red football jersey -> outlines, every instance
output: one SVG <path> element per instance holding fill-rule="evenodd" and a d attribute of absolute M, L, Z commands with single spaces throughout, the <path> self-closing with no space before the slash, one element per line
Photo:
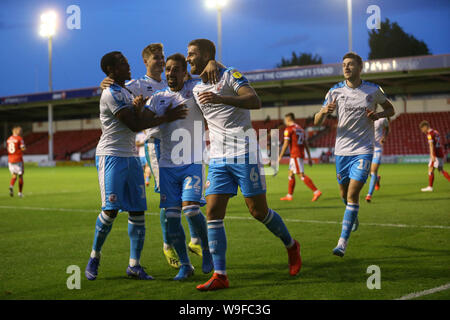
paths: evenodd
<path fill-rule="evenodd" d="M 284 139 L 289 141 L 290 158 L 304 158 L 304 150 L 305 136 L 305 132 L 303 128 L 297 124 L 292 125 L 287 127 L 284 131 Z"/>
<path fill-rule="evenodd" d="M 431 129 L 428 132 L 427 137 L 428 141 L 432 141 L 433 147 L 433 153 L 435 157 L 439 158 L 443 158 L 444 156 L 444 151 L 442 143 L 439 132 L 437 130 Z"/>
<path fill-rule="evenodd" d="M 10 163 L 14 163 L 23 162 L 23 153 L 21 148 L 25 146 L 23 138 L 20 136 L 10 136 L 7 140 L 8 162 Z"/>

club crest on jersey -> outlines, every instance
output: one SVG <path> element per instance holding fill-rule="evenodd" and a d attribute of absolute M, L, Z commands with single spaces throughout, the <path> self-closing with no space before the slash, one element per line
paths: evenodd
<path fill-rule="evenodd" d="M 241 76 L 243 76 L 240 72 L 236 71 L 231 75 L 236 79 L 239 79 L 243 77 Z"/>
<path fill-rule="evenodd" d="M 109 202 L 111 203 L 115 203 L 117 200 L 117 195 L 115 194 L 110 194 L 108 198 Z"/>
<path fill-rule="evenodd" d="M 215 85 L 215 88 L 217 92 L 220 92 L 223 86 L 223 84 L 221 83 L 219 83 Z"/>

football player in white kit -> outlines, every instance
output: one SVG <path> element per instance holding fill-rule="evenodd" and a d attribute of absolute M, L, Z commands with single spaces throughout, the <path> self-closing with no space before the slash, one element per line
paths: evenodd
<path fill-rule="evenodd" d="M 133 79 L 126 82 L 126 87 L 136 96 L 142 95 L 145 98 L 151 97 L 154 93 L 167 87 L 167 81 L 161 77 L 164 70 L 165 62 L 164 49 L 162 43 L 152 43 L 145 47 L 142 52 L 143 61 L 146 67 L 146 74 L 142 77 L 138 79 Z M 156 193 L 160 192 L 159 164 L 160 146 L 160 140 L 157 135 L 157 130 L 151 128 L 144 131 L 146 135 L 145 150 L 146 160 L 154 178 L 155 185 L 154 189 Z M 160 220 L 163 238 L 163 253 L 169 265 L 174 268 L 180 268 L 180 263 L 177 254 L 173 247 L 168 241 L 167 220 L 165 213 L 165 209 L 161 207 L 160 214 Z M 200 239 L 188 218 L 188 225 L 190 233 L 190 240 L 188 247 L 190 251 L 200 256 L 202 255 L 202 249 L 200 243 Z M 210 79 L 215 81 L 217 77 L 217 66 L 215 61 L 209 61 L 209 62 L 203 73 Z M 107 76 L 100 84 L 101 89 L 106 89 L 115 82 Z"/>
<path fill-rule="evenodd" d="M 300 244 L 292 238 L 281 217 L 267 205 L 265 179 L 258 155 L 256 136 L 246 136 L 245 132 L 253 131 L 250 116 L 250 109 L 259 109 L 261 105 L 260 99 L 245 77 L 240 73 L 232 68 L 219 68 L 220 74 L 219 80 L 215 85 L 204 78 L 194 87 L 193 92 L 195 99 L 207 121 L 211 143 L 209 168 L 206 189 L 208 235 L 210 250 L 212 254 L 215 272 L 210 280 L 203 284 L 197 286 L 198 290 L 205 291 L 229 288 L 229 284 L 226 272 L 226 251 L 227 243 L 224 226 L 224 219 L 229 198 L 236 195 L 239 185 L 250 213 L 267 227 L 273 234 L 281 239 L 288 250 L 290 274 L 295 276 L 301 269 Z M 215 58 L 215 44 L 208 39 L 198 39 L 189 42 L 187 60 L 191 67 L 191 73 L 201 75 L 208 61 Z"/>
<path fill-rule="evenodd" d="M 371 169 L 371 176 L 368 193 L 365 199 L 367 202 L 371 202 L 374 190 L 379 190 L 380 186 L 380 182 L 381 176 L 378 175 L 378 169 L 381 163 L 381 159 L 383 150 L 383 147 L 389 132 L 389 118 L 380 118 L 374 122 L 375 137 L 374 141 L 374 155 L 372 160 Z"/>
<path fill-rule="evenodd" d="M 205 143 L 203 142 L 204 126 L 203 116 L 192 95 L 192 89 L 199 80 L 189 80 L 185 81 L 187 73 L 187 65 L 185 57 L 178 53 L 167 57 L 165 72 L 169 87 L 155 93 L 147 103 L 147 107 L 157 115 L 163 114 L 173 105 L 185 105 L 188 110 L 188 116 L 182 120 L 160 125 L 157 130 L 160 141 L 159 173 L 160 177 L 160 208 L 164 208 L 166 217 L 169 243 L 174 246 L 179 258 L 181 265 L 179 272 L 173 280 L 183 280 L 193 275 L 194 269 L 190 262 L 187 252 L 184 230 L 181 224 L 181 214 L 182 210 L 201 240 L 203 262 L 201 271 L 208 273 L 213 269 L 211 253 L 209 252 L 206 223 L 205 218 L 199 208 L 206 203 L 203 196 L 204 177 L 203 154 Z"/>
<path fill-rule="evenodd" d="M 113 51 L 103 56 L 101 60 L 101 70 L 115 82 L 107 89 L 103 90 L 100 100 L 100 118 L 102 129 L 102 135 L 96 149 L 96 159 L 102 206 L 102 210 L 97 218 L 91 255 L 84 273 L 89 281 L 97 278 L 102 247 L 110 230 L 119 210 L 129 211 L 128 226 L 128 232 L 130 239 L 130 256 L 129 265 L 126 272 L 129 276 L 142 280 L 149 280 L 154 279 L 145 272 L 139 262 L 145 239 L 145 217 L 144 213 L 147 207 L 143 172 L 137 155 L 135 142 L 136 133 L 145 129 L 186 117 L 187 111 L 181 105 L 168 110 L 159 117 L 149 110 L 142 111 L 136 107 L 144 107 L 144 101 L 141 95 L 134 99 L 132 93 L 125 85 L 125 81 L 131 79 L 130 67 L 126 58 L 119 51 Z"/>
<path fill-rule="evenodd" d="M 340 189 L 341 196 L 346 206 L 342 227 L 342 231 L 337 246 L 332 253 L 343 258 L 347 245 L 354 224 L 358 224 L 357 219 L 359 208 L 359 194 L 368 176 L 374 151 L 374 121 L 394 115 L 395 111 L 392 105 L 378 85 L 360 79 L 363 66 L 361 56 L 351 52 L 344 55 L 342 67 L 345 80 L 337 84 L 328 91 L 322 108 L 315 116 L 314 125 L 322 125 L 327 115 L 336 111 L 338 122 L 335 150 L 336 162 L 336 174 Z M 376 113 L 377 105 L 381 105 L 384 111 Z"/>

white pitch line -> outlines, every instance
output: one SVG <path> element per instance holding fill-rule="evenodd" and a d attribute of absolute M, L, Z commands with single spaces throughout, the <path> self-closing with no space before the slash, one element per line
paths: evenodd
<path fill-rule="evenodd" d="M 408 300 L 431 294 L 442 291 L 450 289 L 450 283 L 448 283 L 439 287 L 434 288 L 418 292 L 415 292 L 401 297 L 395 300 Z"/>
<path fill-rule="evenodd" d="M 99 210 L 89 209 L 82 209 L 60 208 L 52 208 L 30 207 L 26 206 L 22 207 L 12 206 L 0 206 L 0 209 L 21 209 L 25 210 L 46 211 L 71 212 L 99 212 Z M 434 225 L 417 225 L 395 224 L 369 223 L 360 223 L 361 226 L 372 226 L 383 227 L 406 228 L 414 228 L 437 229 L 450 229 L 450 226 Z M 283 220 L 288 222 L 303 223 L 326 224 L 334 224 L 341 225 L 341 222 L 335 221 L 312 220 L 292 219 L 287 218 Z M 252 217 L 227 216 L 226 219 L 235 220 L 254 220 L 254 218 Z M 148 213 L 146 214 L 153 215 L 159 215 L 159 213 Z"/>

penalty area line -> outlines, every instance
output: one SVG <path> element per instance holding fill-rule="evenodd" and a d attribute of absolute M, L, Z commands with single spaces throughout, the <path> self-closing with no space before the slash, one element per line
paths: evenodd
<path fill-rule="evenodd" d="M 48 208 L 23 206 L 1 206 L 0 204 L 0 209 L 18 209 L 34 211 L 43 211 L 66 212 L 95 212 L 97 213 L 101 210 L 89 209 L 61 208 Z M 360 225 L 363 226 L 389 227 L 398 228 L 410 228 L 433 229 L 450 229 L 450 226 L 434 225 L 411 225 L 403 224 L 369 223 L 361 222 Z M 333 221 L 316 220 L 312 220 L 294 219 L 287 218 L 283 220 L 287 222 L 302 223 L 325 224 L 334 224 L 341 225 L 341 222 Z M 226 219 L 233 220 L 256 220 L 252 217 L 227 216 Z M 159 213 L 153 212 L 147 212 L 146 215 L 159 215 Z"/>
<path fill-rule="evenodd" d="M 427 295 L 450 289 L 450 283 L 448 283 L 441 286 L 426 290 L 418 292 L 414 292 L 410 294 L 403 296 L 394 300 L 408 300 L 413 299 Z"/>

